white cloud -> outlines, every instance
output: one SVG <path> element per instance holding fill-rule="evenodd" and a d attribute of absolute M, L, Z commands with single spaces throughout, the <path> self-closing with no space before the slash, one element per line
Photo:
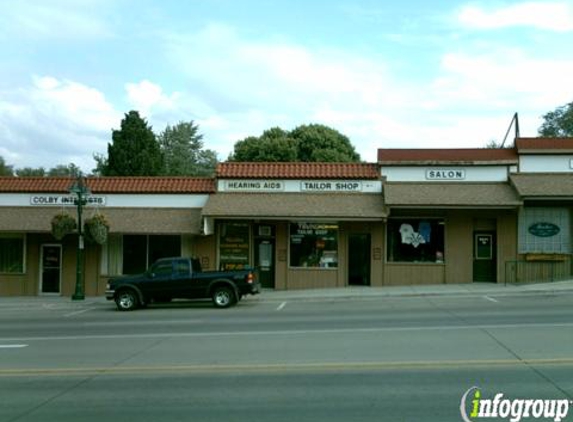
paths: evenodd
<path fill-rule="evenodd" d="M 106 9 L 104 0 L 48 0 L 41 1 L 13 2 L 0 2 L 0 34 L 9 37 L 44 39 L 79 39 L 109 37 L 114 35 L 106 17 L 102 15 Z"/>
<path fill-rule="evenodd" d="M 151 115 L 153 110 L 157 112 L 173 111 L 176 107 L 176 103 L 180 96 L 180 94 L 176 92 L 170 95 L 164 95 L 162 87 L 147 80 L 143 80 L 138 83 L 127 83 L 125 87 L 127 94 L 128 100 L 132 107 L 139 111 L 142 115 L 147 116 Z"/>
<path fill-rule="evenodd" d="M 121 116 L 97 89 L 72 81 L 62 80 L 49 76 L 33 77 L 32 85 L 25 88 L 3 93 L 0 103 L 0 134 L 3 140 L 3 154 L 9 163 L 19 167 L 31 166 L 48 168 L 56 165 L 74 162 L 86 171 L 90 171 L 93 167 L 92 153 L 103 152 L 110 135 L 112 127 L 117 126 Z"/>
<path fill-rule="evenodd" d="M 492 10 L 485 10 L 478 6 L 469 5 L 462 8 L 458 15 L 458 19 L 461 24 L 470 28 L 481 29 L 492 29 L 521 26 L 532 27 L 544 30 L 563 32 L 573 30 L 573 8 L 570 3 L 562 2 L 530 2 L 518 3 L 502 7 Z"/>
<path fill-rule="evenodd" d="M 573 95 L 573 86 L 570 82 L 570 76 L 573 72 L 573 59 L 538 59 L 527 56 L 521 52 L 504 49 L 500 49 L 481 54 L 463 53 L 450 53 L 443 56 L 441 64 L 442 71 L 431 89 L 432 95 L 435 99 L 440 99 L 441 106 L 446 108 L 465 103 L 467 109 L 482 110 L 512 107 L 526 111 L 543 109 L 547 111 L 570 100 Z"/>

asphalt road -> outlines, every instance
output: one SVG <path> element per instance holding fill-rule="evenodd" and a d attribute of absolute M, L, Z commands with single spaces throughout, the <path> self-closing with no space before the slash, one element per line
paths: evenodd
<path fill-rule="evenodd" d="M 502 392 L 506 398 L 573 400 L 573 294 L 520 296 L 425 297 L 277 302 L 245 299 L 235 308 L 217 311 L 207 303 L 178 302 L 127 313 L 118 312 L 112 304 L 99 301 L 78 304 L 62 300 L 24 302 L 3 300 L 0 305 L 0 421 L 254 421 L 461 421 L 460 398 L 473 386 L 479 387 L 485 399 Z M 567 420 L 573 420 L 573 403 Z"/>

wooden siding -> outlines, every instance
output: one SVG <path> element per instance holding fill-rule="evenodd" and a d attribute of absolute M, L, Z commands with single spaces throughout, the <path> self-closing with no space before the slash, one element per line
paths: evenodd
<path fill-rule="evenodd" d="M 385 263 L 384 280 L 386 285 L 417 285 L 440 284 L 444 283 L 445 275 L 445 264 L 430 264 L 414 263 L 410 264 L 404 263 Z"/>

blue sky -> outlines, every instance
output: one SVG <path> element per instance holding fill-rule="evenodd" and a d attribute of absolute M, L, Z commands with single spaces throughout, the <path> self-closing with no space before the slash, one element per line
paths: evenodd
<path fill-rule="evenodd" d="M 22 1 L 0 0 L 0 156 L 16 167 L 47 167 L 74 162 L 88 172 L 94 167 L 93 153 L 106 153 L 112 130 L 118 128 L 124 113 L 135 108 L 147 119 L 156 133 L 180 121 L 195 121 L 204 135 L 205 147 L 218 151 L 220 159 L 226 159 L 236 141 L 274 126 L 290 129 L 305 123 L 324 123 L 349 136 L 364 160 L 375 161 L 377 148 L 431 148 L 480 147 L 492 140 L 501 141 L 514 112 L 519 113 L 522 136 L 536 136 L 543 114 L 573 100 L 573 1 L 447 1 L 293 0 L 289 1 L 191 0 L 34 0 Z"/>

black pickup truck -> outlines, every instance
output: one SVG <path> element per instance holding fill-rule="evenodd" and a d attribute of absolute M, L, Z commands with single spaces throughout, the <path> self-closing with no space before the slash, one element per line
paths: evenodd
<path fill-rule="evenodd" d="M 152 302 L 167 302 L 173 299 L 192 299 L 211 298 L 215 307 L 224 308 L 234 305 L 245 295 L 260 293 L 260 284 L 254 271 L 247 270 L 227 272 L 209 271 L 203 272 L 199 260 L 194 258 L 177 257 L 158 259 L 146 272 L 136 275 L 111 278 L 107 283 L 106 296 L 107 300 L 114 300 L 119 310 L 128 311 Z"/>

